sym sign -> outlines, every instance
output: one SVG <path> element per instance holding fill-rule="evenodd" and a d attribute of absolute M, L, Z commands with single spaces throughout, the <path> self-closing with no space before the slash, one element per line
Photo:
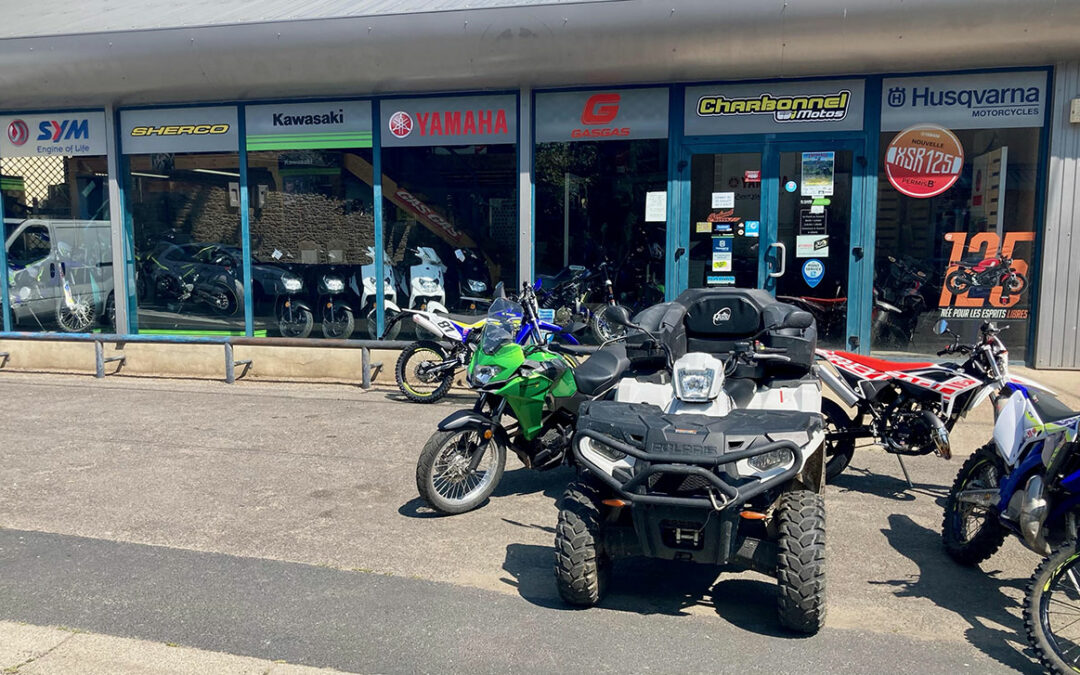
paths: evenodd
<path fill-rule="evenodd" d="M 148 109 L 121 111 L 121 141 L 124 154 L 219 152 L 238 152 L 238 113 L 235 107 Z"/>
<path fill-rule="evenodd" d="M 536 95 L 536 143 L 548 142 L 664 138 L 668 137 L 668 90 L 660 88 L 597 91 L 544 93 Z"/>
<path fill-rule="evenodd" d="M 759 84 L 714 85 L 687 87 L 685 95 L 684 131 L 687 136 L 758 133 L 794 133 L 812 131 L 854 131 L 863 129 L 864 85 L 863 80 L 834 80 L 830 81 L 787 82 Z"/>
<path fill-rule="evenodd" d="M 383 147 L 413 147 L 455 145 L 517 143 L 517 101 L 515 95 L 481 95 L 438 98 L 395 99 L 382 101 L 380 127 Z"/>
<path fill-rule="evenodd" d="M 12 115 L 0 117 L 0 157 L 86 156 L 106 154 L 105 116 L 103 112 L 92 112 L 40 114 L 30 115 Z"/>
<path fill-rule="evenodd" d="M 247 150 L 269 150 L 372 147 L 371 103 L 367 101 L 344 101 L 346 102 L 304 103 L 246 106 L 245 111 L 247 142 Z"/>
<path fill-rule="evenodd" d="M 881 130 L 886 131 L 898 131 L 917 124 L 932 123 L 952 129 L 1043 127 L 1047 98 L 1047 74 L 1041 70 L 929 77 L 891 78 L 883 80 L 881 107 L 882 113 Z"/>

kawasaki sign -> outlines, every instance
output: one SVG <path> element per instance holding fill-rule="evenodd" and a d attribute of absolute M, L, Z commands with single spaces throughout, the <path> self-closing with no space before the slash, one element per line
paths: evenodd
<path fill-rule="evenodd" d="M 890 78 L 883 81 L 881 108 L 883 131 L 897 131 L 918 124 L 931 123 L 952 129 L 1041 127 L 1045 118 L 1047 94 L 1047 74 L 1043 71 L 1008 72 L 909 78 Z"/>
<path fill-rule="evenodd" d="M 367 148 L 372 146 L 371 104 L 367 101 L 349 101 L 343 102 L 283 104 L 249 106 L 245 108 L 246 130 L 246 146 L 249 151 L 266 150 L 353 148 Z"/>

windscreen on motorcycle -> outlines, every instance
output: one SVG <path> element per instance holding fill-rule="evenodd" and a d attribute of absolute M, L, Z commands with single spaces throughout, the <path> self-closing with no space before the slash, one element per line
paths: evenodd
<path fill-rule="evenodd" d="M 489 308 L 481 337 L 481 348 L 484 353 L 490 355 L 494 354 L 499 348 L 508 343 L 512 343 L 521 321 L 524 311 L 521 305 L 506 298 L 497 298 Z"/>

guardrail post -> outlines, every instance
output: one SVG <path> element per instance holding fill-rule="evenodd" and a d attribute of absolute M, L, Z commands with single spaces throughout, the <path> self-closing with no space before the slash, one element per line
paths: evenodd
<path fill-rule="evenodd" d="M 104 360 L 103 345 L 101 341 L 95 339 L 94 343 L 95 347 L 95 366 L 96 368 L 95 377 L 102 380 L 105 376 L 104 367 Z"/>
<path fill-rule="evenodd" d="M 371 373 L 370 350 L 368 347 L 361 347 L 362 359 L 362 379 L 361 388 L 366 390 L 371 388 Z"/>
<path fill-rule="evenodd" d="M 224 346 L 225 348 L 225 382 L 232 385 L 235 381 L 235 368 L 234 353 L 232 343 L 226 342 Z"/>

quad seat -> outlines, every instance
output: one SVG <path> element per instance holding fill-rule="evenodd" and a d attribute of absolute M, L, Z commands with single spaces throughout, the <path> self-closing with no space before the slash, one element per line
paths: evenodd
<path fill-rule="evenodd" d="M 624 372 L 629 369 L 631 363 L 627 355 L 625 346 L 620 343 L 612 343 L 595 352 L 582 364 L 576 368 L 573 373 L 578 392 L 586 396 L 593 396 L 616 384 Z"/>

